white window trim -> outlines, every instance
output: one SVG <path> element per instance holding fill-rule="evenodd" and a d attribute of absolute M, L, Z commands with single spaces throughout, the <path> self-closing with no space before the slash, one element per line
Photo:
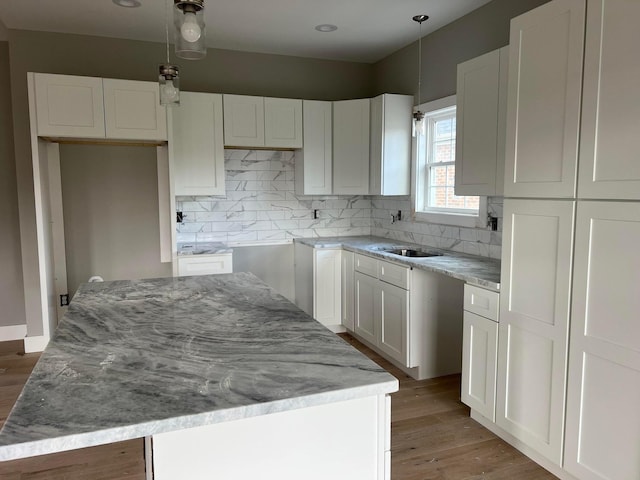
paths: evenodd
<path fill-rule="evenodd" d="M 417 174 L 418 170 L 418 141 L 425 137 L 414 137 L 412 143 L 412 178 L 411 201 L 411 212 L 414 221 L 473 228 L 486 228 L 487 224 L 487 198 L 483 196 L 479 196 L 479 204 L 478 215 L 463 214 L 452 212 L 443 213 L 429 212 L 420 212 L 416 211 L 416 202 L 419 183 L 423 181 Z M 442 109 L 456 105 L 456 94 L 429 102 L 414 107 L 414 111 L 419 110 L 426 113 Z"/>

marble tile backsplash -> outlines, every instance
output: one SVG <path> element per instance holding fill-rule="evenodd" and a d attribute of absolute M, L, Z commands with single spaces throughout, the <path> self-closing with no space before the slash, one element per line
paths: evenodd
<path fill-rule="evenodd" d="M 296 196 L 294 189 L 294 151 L 245 150 L 225 150 L 226 197 L 176 197 L 176 209 L 184 213 L 184 222 L 178 225 L 177 242 L 201 242 L 222 241 L 231 245 L 285 242 L 297 237 L 370 235 L 372 218 L 370 198 L 359 196 Z M 314 220 L 313 211 L 318 209 L 318 218 Z"/>
<path fill-rule="evenodd" d="M 488 211 L 499 218 L 499 229 L 496 233 L 485 229 L 474 229 L 410 221 L 410 197 L 328 196 L 296 196 L 294 189 L 294 151 L 225 150 L 226 196 L 176 197 L 176 209 L 184 213 L 184 222 L 177 226 L 177 242 L 225 242 L 231 245 L 282 243 L 298 237 L 373 235 L 500 259 L 501 247 L 502 197 L 488 198 Z M 393 224 L 390 217 L 399 210 L 403 211 L 404 219 Z M 318 210 L 318 219 L 313 218 L 314 210 Z"/>

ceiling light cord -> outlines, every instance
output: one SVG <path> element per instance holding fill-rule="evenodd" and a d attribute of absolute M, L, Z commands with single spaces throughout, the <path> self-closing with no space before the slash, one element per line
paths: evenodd
<path fill-rule="evenodd" d="M 166 46 L 167 64 L 171 63 L 170 62 L 169 43 L 169 30 L 168 26 L 169 8 L 169 4 L 170 0 L 166 0 L 165 5 L 165 26 L 166 42 Z"/>

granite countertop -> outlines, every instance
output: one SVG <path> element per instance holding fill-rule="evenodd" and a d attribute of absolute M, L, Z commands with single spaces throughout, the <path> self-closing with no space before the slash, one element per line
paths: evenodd
<path fill-rule="evenodd" d="M 32 373 L 0 434 L 0 460 L 7 460 L 125 440 L 164 432 L 396 391 L 399 387 L 396 379 L 250 273 L 231 274 L 83 284 Z"/>
<path fill-rule="evenodd" d="M 220 242 L 177 242 L 177 256 L 196 255 L 206 255 L 217 254 L 232 253 L 233 250 L 225 244 Z"/>
<path fill-rule="evenodd" d="M 498 291 L 500 290 L 500 260 L 493 259 L 425 246 L 402 242 L 380 237 L 368 236 L 359 236 L 355 237 L 340 237 L 298 238 L 293 241 L 316 248 L 339 248 L 358 253 L 362 253 L 416 268 L 439 273 L 468 282 L 475 285 Z M 412 257 L 403 257 L 386 252 L 382 250 L 399 247 L 408 248 L 443 254 L 438 256 L 420 258 Z"/>

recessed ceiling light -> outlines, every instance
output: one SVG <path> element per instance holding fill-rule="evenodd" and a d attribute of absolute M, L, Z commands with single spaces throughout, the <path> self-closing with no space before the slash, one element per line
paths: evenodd
<path fill-rule="evenodd" d="M 112 0 L 114 4 L 115 4 L 122 7 L 129 8 L 136 8 L 141 6 L 141 2 L 137 0 Z"/>
<path fill-rule="evenodd" d="M 315 27 L 316 30 L 322 32 L 331 32 L 336 31 L 338 27 L 334 25 L 330 24 L 320 24 Z"/>

